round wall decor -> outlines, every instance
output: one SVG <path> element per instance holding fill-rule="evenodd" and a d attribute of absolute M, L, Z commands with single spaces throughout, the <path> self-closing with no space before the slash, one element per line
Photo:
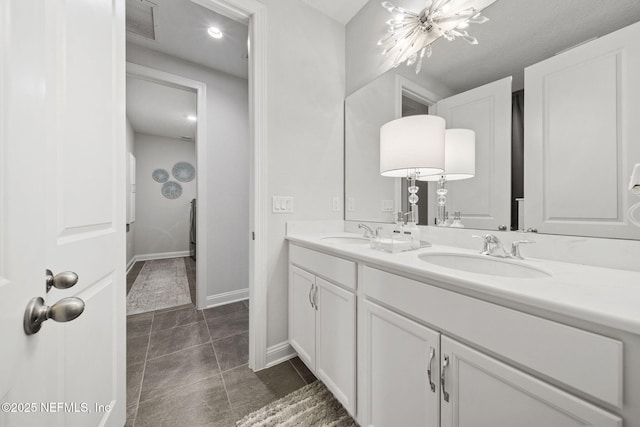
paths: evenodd
<path fill-rule="evenodd" d="M 164 183 L 161 189 L 161 192 L 164 197 L 168 199 L 176 199 L 180 197 L 182 193 L 182 188 L 180 184 L 174 181 L 169 181 Z"/>
<path fill-rule="evenodd" d="M 164 169 L 160 168 L 156 169 L 152 172 L 152 177 L 156 182 L 161 183 L 165 183 L 168 181 L 169 177 L 169 172 Z"/>
<path fill-rule="evenodd" d="M 195 169 L 193 165 L 187 162 L 179 162 L 174 165 L 172 169 L 172 173 L 176 180 L 183 182 L 188 182 L 192 181 L 195 177 Z"/>

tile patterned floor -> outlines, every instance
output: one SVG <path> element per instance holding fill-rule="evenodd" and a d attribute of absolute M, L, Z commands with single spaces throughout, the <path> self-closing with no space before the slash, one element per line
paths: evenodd
<path fill-rule="evenodd" d="M 183 258 L 173 258 L 169 259 L 154 260 L 145 262 L 127 296 L 127 314 L 137 314 L 187 304 L 191 302 L 186 266 Z"/>
<path fill-rule="evenodd" d="M 247 367 L 248 353 L 248 303 L 243 301 L 200 311 L 196 310 L 191 304 L 127 317 L 127 426 L 204 426 L 231 427 L 243 416 L 315 380 L 313 375 L 300 360 L 296 358 L 260 372 L 254 373 Z"/>

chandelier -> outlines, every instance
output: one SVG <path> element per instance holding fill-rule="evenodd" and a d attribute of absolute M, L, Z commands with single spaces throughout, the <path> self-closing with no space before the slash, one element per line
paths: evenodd
<path fill-rule="evenodd" d="M 430 58 L 432 51 L 431 44 L 441 36 L 450 41 L 460 38 L 473 45 L 478 44 L 477 39 L 469 35 L 465 29 L 471 24 L 481 24 L 490 20 L 481 14 L 480 10 L 496 0 L 426 0 L 425 8 L 420 13 L 414 13 L 393 5 L 387 1 L 382 2 L 382 6 L 394 16 L 387 21 L 388 29 L 388 34 L 377 43 L 383 48 L 382 55 L 394 55 L 392 66 L 396 67 L 406 61 L 407 66 L 415 65 L 416 74 L 420 72 L 424 57 Z"/>

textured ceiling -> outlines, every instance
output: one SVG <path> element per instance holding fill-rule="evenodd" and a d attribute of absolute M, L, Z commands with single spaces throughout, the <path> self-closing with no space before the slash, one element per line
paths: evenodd
<path fill-rule="evenodd" d="M 126 86 L 126 114 L 135 132 L 178 139 L 184 136 L 191 137 L 195 142 L 196 123 L 188 120 L 187 115 L 196 115 L 196 94 L 190 91 L 160 84 L 127 75 Z"/>
<path fill-rule="evenodd" d="M 367 2 L 367 0 L 302 0 L 307 4 L 342 24 L 348 23 L 351 19 Z"/>
<path fill-rule="evenodd" d="M 640 0 L 617 0 L 613 1 L 591 0 L 499 0 L 484 10 L 483 14 L 491 19 L 483 25 L 471 25 L 468 31 L 479 40 L 479 45 L 472 46 L 461 40 L 451 42 L 441 39 L 434 43 L 432 57 L 424 63 L 422 73 L 439 81 L 457 93 L 510 75 L 514 76 L 513 85 L 514 90 L 522 88 L 524 84 L 524 68 L 548 58 L 561 51 L 596 37 L 601 36 L 634 23 L 640 21 Z"/>
<path fill-rule="evenodd" d="M 127 42 L 165 53 L 194 63 L 245 79 L 248 75 L 247 47 L 248 33 L 247 25 L 232 20 L 196 4 L 189 0 L 151 0 L 157 5 L 156 24 L 156 40 L 151 40 L 127 33 Z M 221 29 L 224 35 L 222 39 L 214 39 L 207 34 L 207 29 L 211 26 L 215 26 Z"/>

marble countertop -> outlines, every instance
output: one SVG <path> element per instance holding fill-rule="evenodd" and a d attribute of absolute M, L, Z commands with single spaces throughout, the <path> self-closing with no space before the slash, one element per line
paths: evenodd
<path fill-rule="evenodd" d="M 419 254 L 444 252 L 448 253 L 475 254 L 479 252 L 451 246 L 437 245 L 417 250 L 397 253 L 389 253 L 374 249 L 365 244 L 329 243 L 324 237 L 354 237 L 362 235 L 343 232 L 326 232 L 322 233 L 293 233 L 286 235 L 289 241 L 308 248 L 355 260 L 373 267 L 378 267 L 436 284 L 446 284 L 450 289 L 483 294 L 489 302 L 494 297 L 534 307 L 640 335 L 640 272 L 589 266 L 543 259 L 529 258 L 518 262 L 549 273 L 551 277 L 535 278 L 513 278 L 474 273 L 451 269 L 426 262 L 419 258 Z"/>

